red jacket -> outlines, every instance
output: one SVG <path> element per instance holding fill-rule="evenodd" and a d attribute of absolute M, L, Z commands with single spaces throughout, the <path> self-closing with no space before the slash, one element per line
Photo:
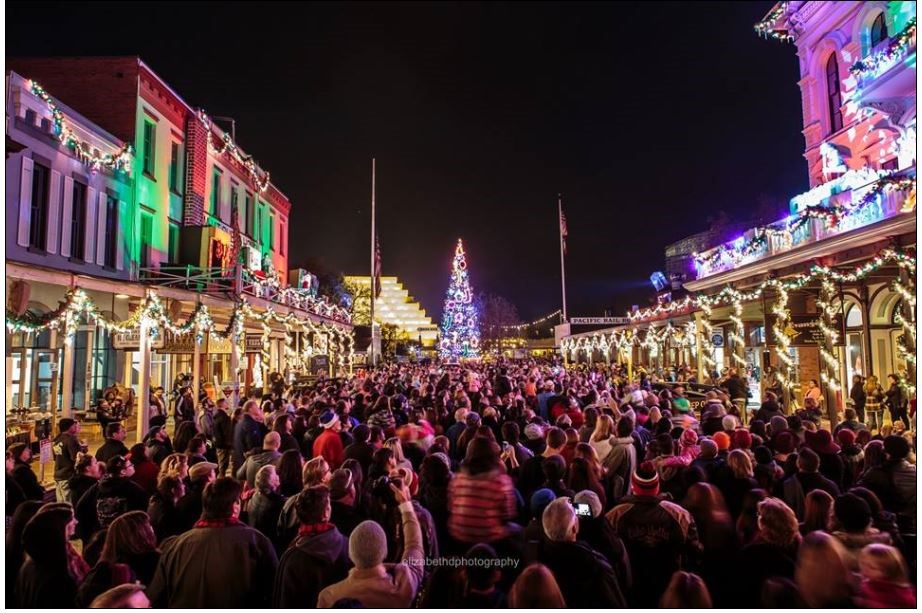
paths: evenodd
<path fill-rule="evenodd" d="M 343 443 L 339 433 L 327 429 L 313 442 L 313 453 L 314 457 L 321 456 L 326 460 L 330 467 L 331 471 L 338 469 L 345 460 L 345 455 Z"/>
<path fill-rule="evenodd" d="M 864 580 L 861 585 L 857 599 L 859 605 L 866 608 L 916 608 L 916 599 L 911 586 L 876 580 Z"/>

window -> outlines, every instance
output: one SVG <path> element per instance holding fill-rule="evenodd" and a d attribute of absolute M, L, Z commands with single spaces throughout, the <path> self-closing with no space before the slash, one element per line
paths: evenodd
<path fill-rule="evenodd" d="M 898 170 L 899 166 L 899 157 L 894 157 L 880 164 L 880 168 L 883 170 Z"/>
<path fill-rule="evenodd" d="M 30 223 L 29 246 L 37 249 L 44 250 L 46 245 L 47 229 L 47 217 L 49 193 L 49 168 L 38 163 L 34 163 L 32 178 L 32 196 L 30 212 Z"/>
<path fill-rule="evenodd" d="M 221 171 L 216 168 L 213 172 L 213 181 L 211 198 L 210 202 L 209 213 L 213 216 L 218 217 L 218 208 L 220 200 L 220 193 Z"/>
<path fill-rule="evenodd" d="M 178 263 L 179 259 L 179 238 L 180 228 L 179 224 L 171 221 L 168 228 L 168 258 L 171 263 Z"/>
<path fill-rule="evenodd" d="M 233 185 L 231 187 L 231 219 L 233 219 L 235 214 L 238 216 L 236 227 L 233 229 L 235 230 L 239 229 L 240 225 L 239 217 L 238 202 L 238 191 L 237 186 Z"/>
<path fill-rule="evenodd" d="M 154 176 L 155 139 L 155 127 L 153 123 L 146 121 L 144 123 L 143 163 L 143 172 L 153 178 Z"/>
<path fill-rule="evenodd" d="M 884 14 L 880 13 L 875 19 L 871 26 L 870 33 L 870 46 L 872 50 L 874 48 L 879 44 L 888 38 L 888 33 L 886 24 Z"/>
<path fill-rule="evenodd" d="M 181 184 L 181 152 L 179 143 L 173 142 L 171 145 L 171 159 L 169 169 L 169 186 L 170 190 L 177 194 L 182 195 Z"/>
<path fill-rule="evenodd" d="M 254 227 L 254 233 L 253 237 L 258 243 L 262 243 L 261 229 L 262 211 L 261 207 L 257 206 L 255 214 Z"/>
<path fill-rule="evenodd" d="M 114 197 L 108 194 L 106 202 L 105 252 L 105 266 L 111 268 L 115 268 L 116 264 L 118 225 L 118 200 Z"/>
<path fill-rule="evenodd" d="M 253 220 L 252 216 L 253 212 L 253 196 L 249 193 L 245 191 L 244 204 L 244 233 L 248 236 L 253 237 Z"/>
<path fill-rule="evenodd" d="M 280 223 L 279 228 L 279 254 L 283 256 L 285 255 L 286 241 L 286 227 L 284 223 Z"/>
<path fill-rule="evenodd" d="M 69 223 L 71 252 L 72 256 L 79 259 L 83 258 L 85 254 L 86 210 L 87 189 L 86 185 L 74 180 L 73 187 L 73 199 L 71 211 L 71 219 L 64 222 Z"/>
<path fill-rule="evenodd" d="M 274 249 L 275 220 L 275 216 L 270 213 L 269 217 L 268 232 L 268 245 L 269 249 Z"/>
<path fill-rule="evenodd" d="M 149 268 L 152 264 L 150 254 L 153 237 L 153 218 L 152 214 L 141 212 L 140 235 L 141 246 L 140 263 L 142 268 Z"/>
<path fill-rule="evenodd" d="M 842 130 L 843 124 L 841 109 L 841 92 L 838 65 L 835 53 L 829 56 L 826 66 L 827 94 L 828 101 L 830 122 L 830 134 Z"/>

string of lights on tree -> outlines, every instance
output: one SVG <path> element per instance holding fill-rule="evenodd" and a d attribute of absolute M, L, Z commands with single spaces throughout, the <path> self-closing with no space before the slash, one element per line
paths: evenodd
<path fill-rule="evenodd" d="M 850 68 L 850 72 L 856 76 L 866 78 L 879 76 L 907 54 L 909 50 L 915 47 L 917 22 L 916 17 L 912 17 L 901 31 L 891 38 L 887 46 L 883 49 L 854 63 Z"/>
<path fill-rule="evenodd" d="M 267 189 L 270 183 L 270 172 L 262 171 L 264 176 L 260 177 L 260 169 L 251 155 L 244 155 L 228 133 L 224 132 L 220 148 L 213 143 L 212 128 L 212 119 L 201 109 L 198 115 L 201 122 L 206 129 L 208 146 L 211 151 L 217 156 L 222 156 L 225 152 L 229 152 L 233 159 L 246 169 L 258 191 L 263 192 Z"/>
<path fill-rule="evenodd" d="M 62 112 L 44 88 L 34 81 L 30 80 L 29 85 L 31 92 L 45 102 L 52 115 L 52 130 L 60 142 L 73 151 L 80 161 L 95 171 L 102 169 L 108 170 L 130 172 L 133 155 L 133 150 L 131 144 L 125 144 L 117 153 L 94 153 L 89 146 L 80 140 L 74 130 L 68 125 Z"/>
<path fill-rule="evenodd" d="M 793 385 L 791 374 L 794 364 L 790 353 L 791 335 L 787 328 L 790 321 L 790 314 L 787 307 L 789 300 L 789 293 L 784 284 L 775 279 L 771 279 L 765 287 L 772 286 L 776 292 L 776 300 L 770 309 L 775 318 L 772 328 L 775 341 L 775 351 L 780 364 L 776 374 L 779 381 L 785 389 L 791 389 Z"/>
<path fill-rule="evenodd" d="M 95 303 L 82 288 L 68 290 L 64 300 L 57 309 L 39 317 L 29 313 L 19 316 L 7 310 L 6 325 L 9 332 L 33 334 L 48 330 L 63 330 L 68 343 L 76 332 L 82 318 L 92 321 L 111 333 L 127 333 L 145 329 L 155 339 L 163 330 L 178 336 L 194 334 L 196 343 L 203 342 L 206 334 L 221 340 L 229 340 L 239 346 L 243 343 L 245 321 L 253 321 L 263 325 L 263 358 L 268 361 L 268 339 L 265 334 L 268 324 L 272 321 L 299 328 L 305 332 L 319 335 L 323 338 L 334 339 L 338 346 L 337 356 L 342 368 L 348 368 L 354 351 L 354 341 L 347 331 L 325 323 L 316 323 L 309 319 L 303 319 L 291 313 L 284 315 L 277 314 L 271 308 L 263 313 L 258 313 L 244 300 L 234 306 L 226 327 L 222 330 L 218 329 L 207 305 L 199 302 L 184 323 L 173 322 L 159 297 L 152 291 L 148 291 L 144 300 L 125 321 L 113 320 L 102 314 Z"/>
<path fill-rule="evenodd" d="M 748 240 L 740 239 L 731 243 L 719 246 L 702 254 L 694 254 L 695 263 L 699 270 L 709 270 L 718 262 L 726 261 L 734 266 L 744 262 L 753 255 L 761 253 L 767 246 L 769 237 L 776 238 L 788 247 L 793 244 L 794 236 L 812 219 L 822 219 L 826 231 L 834 231 L 842 227 L 853 230 L 854 223 L 871 205 L 879 204 L 880 196 L 891 191 L 901 191 L 916 190 L 916 177 L 883 177 L 872 184 L 866 193 L 845 204 L 829 206 L 810 206 L 785 220 L 781 228 L 770 226 L 755 229 L 752 237 Z"/>
<path fill-rule="evenodd" d="M 451 277 L 444 304 L 439 347 L 440 358 L 449 360 L 466 359 L 475 359 L 479 357 L 480 347 L 479 317 L 473 301 L 473 296 L 468 276 L 467 265 L 462 240 L 459 238 L 453 260 Z"/>

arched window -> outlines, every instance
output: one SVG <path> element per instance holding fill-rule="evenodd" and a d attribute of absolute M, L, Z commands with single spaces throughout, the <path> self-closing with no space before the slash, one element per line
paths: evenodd
<path fill-rule="evenodd" d="M 888 38 L 888 33 L 886 24 L 884 14 L 880 13 L 875 19 L 870 28 L 870 46 L 872 50 L 874 48 L 880 43 Z"/>
<path fill-rule="evenodd" d="M 858 305 L 853 305 L 848 309 L 846 317 L 846 328 L 861 328 L 863 324 L 863 318 L 861 309 Z"/>
<path fill-rule="evenodd" d="M 839 131 L 843 126 L 843 122 L 841 110 L 841 92 L 838 65 L 835 53 L 829 56 L 826 66 L 827 96 L 829 109 L 830 125 L 830 134 Z"/>

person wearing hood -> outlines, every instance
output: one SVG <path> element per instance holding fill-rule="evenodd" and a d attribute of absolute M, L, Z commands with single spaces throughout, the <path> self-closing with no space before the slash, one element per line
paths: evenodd
<path fill-rule="evenodd" d="M 769 492 L 773 491 L 775 484 L 784 478 L 784 471 L 781 467 L 775 460 L 771 450 L 763 445 L 756 448 L 753 453 L 755 460 L 753 468 L 754 476 L 759 488 L 763 489 Z"/>
<path fill-rule="evenodd" d="M 842 490 L 844 475 L 844 465 L 839 453 L 841 449 L 833 440 L 832 434 L 828 430 L 820 429 L 815 432 L 807 431 L 805 435 L 806 446 L 816 452 L 820 459 L 820 473 L 831 480 Z"/>
<path fill-rule="evenodd" d="M 659 469 L 671 467 L 687 467 L 697 458 L 700 453 L 700 448 L 698 445 L 698 435 L 694 430 L 688 429 L 683 431 L 679 438 L 678 444 L 679 448 L 678 454 L 673 456 L 663 457 L 659 463 Z"/>
<path fill-rule="evenodd" d="M 272 465 L 277 466 L 281 456 L 279 450 L 281 443 L 279 432 L 272 431 L 264 436 L 262 450 L 249 455 L 237 471 L 236 476 L 238 480 L 246 482 L 248 489 L 253 489 L 255 486 L 256 475 L 261 468 L 267 465 Z"/>
<path fill-rule="evenodd" d="M 106 474 L 82 496 L 76 507 L 76 515 L 78 522 L 78 533 L 85 544 L 95 532 L 109 526 L 116 518 L 125 513 L 136 510 L 146 511 L 148 503 L 148 495 L 130 478 L 134 473 L 134 466 L 124 456 L 114 456 L 106 463 Z"/>
<path fill-rule="evenodd" d="M 853 571 L 858 571 L 858 557 L 862 549 L 869 544 L 876 544 L 893 545 L 891 538 L 887 532 L 882 532 L 872 525 L 873 520 L 871 508 L 865 500 L 853 493 L 846 493 L 836 498 L 833 510 L 836 521 L 837 530 L 833 531 L 832 535 L 842 543 L 848 553 L 848 563 Z"/>
<path fill-rule="evenodd" d="M 31 447 L 24 443 L 18 443 L 11 446 L 10 450 L 14 462 L 14 466 L 9 476 L 17 483 L 22 490 L 24 497 L 28 500 L 43 501 L 45 493 L 45 489 L 40 484 L 37 477 L 30 464 L 32 457 Z"/>
<path fill-rule="evenodd" d="M 16 587 L 17 605 L 25 609 L 69 609 L 75 606 L 77 591 L 90 569 L 88 565 L 70 543 L 76 529 L 77 523 L 71 505 L 67 503 L 50 503 L 41 507 L 25 526 L 22 537 L 23 548 L 27 556 L 18 574 Z"/>
<path fill-rule="evenodd" d="M 784 414 L 780 406 L 776 401 L 770 399 L 763 402 L 760 407 L 756 412 L 754 418 L 756 420 L 760 420 L 768 424 L 774 417 L 778 416 L 783 418 Z"/>
<path fill-rule="evenodd" d="M 297 538 L 280 558 L 273 594 L 273 604 L 274 608 L 316 607 L 319 593 L 326 587 L 346 578 L 350 567 L 348 539 L 331 523 L 331 507 L 330 490 L 324 484 L 304 489 L 298 496 L 295 504 L 300 526 Z"/>
<path fill-rule="evenodd" d="M 244 404 L 242 417 L 235 423 L 233 438 L 233 451 L 231 461 L 231 470 L 233 475 L 244 464 L 247 453 L 254 449 L 259 449 L 267 432 L 267 428 L 264 424 L 264 418 L 257 401 L 249 400 Z"/>

